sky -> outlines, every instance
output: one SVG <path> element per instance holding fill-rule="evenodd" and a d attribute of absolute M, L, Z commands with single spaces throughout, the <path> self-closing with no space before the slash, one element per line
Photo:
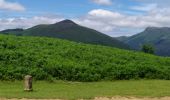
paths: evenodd
<path fill-rule="evenodd" d="M 113 37 L 122 36 L 129 36 L 133 35 L 142 31 L 148 27 L 170 27 L 170 0 L 0 0 L 0 30 L 18 28 L 22 28 L 26 29 L 39 24 L 52 24 L 61 21 L 65 19 L 69 19 L 83 26 L 91 28 Z"/>

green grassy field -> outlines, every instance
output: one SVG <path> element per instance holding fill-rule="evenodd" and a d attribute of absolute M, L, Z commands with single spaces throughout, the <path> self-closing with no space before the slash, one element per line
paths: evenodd
<path fill-rule="evenodd" d="M 132 80 L 130 81 L 123 81 L 103 82 L 69 82 L 57 81 L 53 83 L 51 83 L 43 81 L 38 81 L 33 83 L 34 91 L 32 92 L 24 92 L 23 89 L 23 82 L 21 81 L 13 82 L 1 81 L 0 84 L 0 98 L 46 98 L 51 98 L 70 99 L 78 99 L 80 98 L 87 99 L 102 96 L 112 97 L 113 96 L 126 96 L 145 97 L 157 97 L 170 96 L 170 81 L 162 80 Z"/>

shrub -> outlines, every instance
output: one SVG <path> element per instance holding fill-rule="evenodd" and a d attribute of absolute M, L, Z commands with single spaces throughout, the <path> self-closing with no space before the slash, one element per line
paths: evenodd
<path fill-rule="evenodd" d="M 81 43 L 81 44 L 64 40 L 39 37 L 21 37 L 0 35 L 0 80 L 21 80 L 24 76 L 28 74 L 32 75 L 35 80 L 47 80 L 52 81 L 55 79 L 73 81 L 89 81 L 112 80 L 118 80 L 141 79 L 170 79 L 170 58 L 166 57 L 159 57 L 152 55 L 139 52 L 130 51 L 124 50 L 108 47 L 103 46 L 91 45 Z"/>

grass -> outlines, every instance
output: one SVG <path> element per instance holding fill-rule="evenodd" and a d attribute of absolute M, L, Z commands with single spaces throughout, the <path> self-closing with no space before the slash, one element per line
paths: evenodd
<path fill-rule="evenodd" d="M 13 82 L 1 81 L 0 84 L 0 97 L 3 98 L 44 98 L 48 98 L 53 99 L 51 98 L 68 99 L 81 99 L 79 98 L 87 99 L 102 96 L 112 97 L 113 96 L 126 96 L 145 97 L 157 97 L 170 96 L 170 81 L 162 80 L 132 80 L 128 81 L 122 81 L 102 82 L 69 82 L 57 81 L 53 83 L 51 83 L 43 81 L 38 81 L 33 83 L 34 91 L 32 92 L 24 92 L 23 89 L 23 82 L 19 81 Z"/>

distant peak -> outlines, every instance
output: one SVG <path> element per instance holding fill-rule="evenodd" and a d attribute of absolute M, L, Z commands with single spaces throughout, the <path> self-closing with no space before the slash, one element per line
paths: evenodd
<path fill-rule="evenodd" d="M 145 30 L 147 31 L 148 30 L 158 29 L 158 27 L 147 27 Z"/>
<path fill-rule="evenodd" d="M 2 32 L 6 32 L 17 31 L 18 32 L 23 31 L 25 30 L 21 28 L 18 28 L 14 29 L 8 29 L 0 31 Z"/>
<path fill-rule="evenodd" d="M 62 21 L 61 22 L 73 23 L 75 23 L 71 20 L 67 19 Z"/>
<path fill-rule="evenodd" d="M 144 30 L 146 31 L 159 30 L 161 30 L 170 29 L 169 27 L 148 27 Z"/>
<path fill-rule="evenodd" d="M 77 25 L 76 23 L 71 20 L 67 19 L 65 20 L 64 20 L 58 23 L 68 24 Z"/>

